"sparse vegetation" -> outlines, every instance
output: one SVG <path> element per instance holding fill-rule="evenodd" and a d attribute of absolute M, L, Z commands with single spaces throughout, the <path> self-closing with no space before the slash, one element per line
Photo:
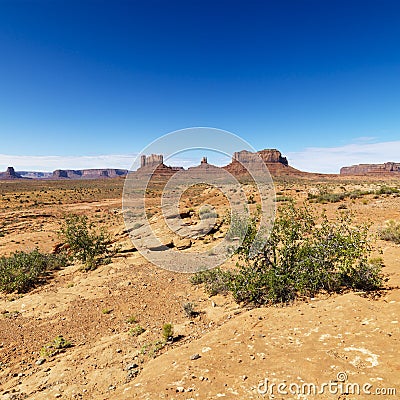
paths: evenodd
<path fill-rule="evenodd" d="M 106 263 L 110 261 L 110 257 L 112 253 L 108 248 L 108 244 L 110 243 L 110 238 L 104 229 L 100 230 L 96 230 L 93 223 L 89 222 L 87 217 L 73 214 L 65 217 L 64 223 L 60 231 L 60 234 L 63 239 L 68 245 L 74 258 L 85 264 L 84 270 L 94 270 L 98 265 Z"/>
<path fill-rule="evenodd" d="M 103 309 L 102 310 L 102 314 L 108 315 L 109 314 L 114 310 L 106 308 L 105 308 Z"/>
<path fill-rule="evenodd" d="M 65 351 L 66 348 L 72 347 L 72 343 L 64 338 L 62 335 L 55 337 L 52 342 L 46 345 L 41 349 L 40 353 L 41 357 L 45 358 L 52 357 L 60 353 Z"/>
<path fill-rule="evenodd" d="M 68 265 L 68 261 L 65 255 L 46 254 L 40 253 L 38 249 L 28 252 L 18 251 L 7 257 L 4 256 L 0 257 L 0 290 L 7 293 L 17 292 L 18 293 L 25 293 L 34 287 L 39 283 L 44 282 L 51 272 L 64 266 Z"/>
<path fill-rule="evenodd" d="M 129 333 L 130 335 L 135 337 L 140 335 L 145 332 L 145 329 L 138 324 L 136 326 L 132 327 L 129 331 Z"/>
<path fill-rule="evenodd" d="M 397 244 L 400 244 L 400 222 L 397 222 L 393 220 L 391 220 L 387 222 L 385 227 L 380 230 L 379 234 L 381 239 L 388 241 L 391 241 Z"/>
<path fill-rule="evenodd" d="M 141 355 L 145 355 L 147 354 L 149 358 L 155 358 L 160 350 L 165 347 L 167 341 L 163 340 L 159 340 L 154 342 L 144 344 L 140 350 Z"/>

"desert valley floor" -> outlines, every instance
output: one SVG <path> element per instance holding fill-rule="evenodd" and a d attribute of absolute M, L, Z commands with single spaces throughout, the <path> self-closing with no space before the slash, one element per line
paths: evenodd
<path fill-rule="evenodd" d="M 374 293 L 352 292 L 330 295 L 323 294 L 284 306 L 252 308 L 238 304 L 228 295 L 207 296 L 202 286 L 192 286 L 189 275 L 170 272 L 152 265 L 133 248 L 125 229 L 121 207 L 123 178 L 97 180 L 5 181 L 0 183 L 0 255 L 7 255 L 14 251 L 38 249 L 51 253 L 60 240 L 57 233 L 64 215 L 69 213 L 84 214 L 99 227 L 104 226 L 120 249 L 110 263 L 87 273 L 77 263 L 57 271 L 42 285 L 23 295 L 0 294 L 0 399 L 159 399 L 261 399 L 270 397 L 259 392 L 260 385 L 267 379 L 271 383 L 314 383 L 319 385 L 337 380 L 338 374 L 346 373 L 348 382 L 373 385 L 371 390 L 396 388 L 398 395 L 326 394 L 304 396 L 275 394 L 274 399 L 321 398 L 332 399 L 397 398 L 400 394 L 400 245 L 375 238 L 375 254 L 383 258 L 386 281 L 383 290 Z M 368 190 L 375 191 L 382 187 L 400 187 L 400 180 L 367 177 L 301 178 L 286 177 L 275 180 L 278 206 L 292 196 L 298 204 L 309 203 L 309 194 L 325 190 L 332 193 L 351 193 L 358 190 L 366 192 L 361 196 L 345 196 L 338 202 L 312 202 L 310 206 L 333 217 L 339 208 L 352 211 L 358 222 L 371 222 L 371 236 L 375 235 L 388 219 L 400 221 L 400 194 L 365 194 Z M 215 202 L 215 207 L 222 212 L 223 199 L 209 189 L 200 190 L 185 199 L 182 207 L 195 209 L 204 202 Z M 40 349 L 59 334 L 74 344 L 64 352 L 40 362 Z M 176 341 L 157 349 L 163 324 L 173 323 Z M 129 335 L 132 315 L 145 330 L 140 336 Z M 198 314 L 191 319 L 184 313 L 183 304 L 193 303 Z M 150 203 L 148 210 L 157 226 L 157 206 Z M 192 243 L 192 247 L 207 246 L 204 242 Z M 224 267 L 229 268 L 236 263 L 232 259 Z M 208 239 L 210 245 L 217 237 Z"/>

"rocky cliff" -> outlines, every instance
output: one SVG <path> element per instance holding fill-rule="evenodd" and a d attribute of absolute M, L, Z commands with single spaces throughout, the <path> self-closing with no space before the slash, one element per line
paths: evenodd
<path fill-rule="evenodd" d="M 273 175 L 298 175 L 303 174 L 302 172 L 289 166 L 287 158 L 282 156 L 281 152 L 275 149 L 266 149 L 253 153 L 246 150 L 234 153 L 231 163 L 224 167 L 223 168 L 234 175 L 240 175 L 248 173 L 246 167 L 250 167 L 252 164 L 257 166 L 257 159 L 259 162 L 259 157 L 263 160 L 269 171 Z"/>
<path fill-rule="evenodd" d="M 244 150 L 239 152 L 235 152 L 233 156 L 232 162 L 237 161 L 244 165 L 256 162 L 260 157 L 266 164 L 271 163 L 279 163 L 283 165 L 288 166 L 288 162 L 287 158 L 282 156 L 281 152 L 275 149 L 265 149 L 255 153 Z"/>
<path fill-rule="evenodd" d="M 55 170 L 52 175 L 53 179 L 65 178 L 70 179 L 88 179 L 109 178 L 122 177 L 126 175 L 128 171 L 120 169 L 84 169 L 80 170 Z"/>
<path fill-rule="evenodd" d="M 340 175 L 371 175 L 394 174 L 400 174 L 400 163 L 390 162 L 382 164 L 360 164 L 346 167 L 342 167 L 340 171 Z"/>

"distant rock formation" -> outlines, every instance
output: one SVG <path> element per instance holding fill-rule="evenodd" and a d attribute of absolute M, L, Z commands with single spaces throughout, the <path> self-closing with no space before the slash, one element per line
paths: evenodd
<path fill-rule="evenodd" d="M 281 152 L 275 149 L 265 149 L 255 153 L 245 150 L 234 153 L 231 163 L 222 168 L 234 175 L 240 176 L 248 174 L 247 168 L 253 164 L 257 166 L 256 160 L 260 158 L 265 164 L 271 174 L 275 176 L 286 175 L 293 175 L 302 176 L 311 175 L 290 167 L 287 158 L 282 156 Z M 9 167 L 6 172 L 0 173 L 0 179 L 89 179 L 110 178 L 125 177 L 129 171 L 122 169 L 81 169 L 75 170 L 65 169 L 58 169 L 52 172 L 43 172 L 27 171 L 15 172 L 13 167 Z M 133 176 L 139 177 L 150 175 L 156 177 L 168 177 L 185 168 L 179 167 L 168 166 L 164 164 L 164 158 L 162 154 L 141 155 L 141 166 L 136 171 L 132 172 Z M 196 172 L 200 170 L 208 173 L 220 168 L 210 164 L 208 164 L 207 157 L 203 157 L 200 164 L 196 167 L 189 168 L 188 171 Z M 400 173 L 400 164 L 390 163 L 386 163 L 384 169 L 397 169 Z M 355 168 L 353 167 L 344 167 L 340 173 L 346 174 L 346 168 Z"/>
<path fill-rule="evenodd" d="M 214 165 L 208 163 L 207 158 L 208 157 L 202 157 L 201 161 L 199 165 L 193 167 L 189 167 L 187 171 L 189 172 L 204 173 L 204 172 L 208 173 L 212 172 L 211 173 L 217 170 L 221 170 L 221 168 Z"/>
<path fill-rule="evenodd" d="M 0 179 L 4 180 L 17 179 L 21 179 L 21 176 L 17 173 L 15 171 L 13 167 L 8 167 L 6 171 L 4 172 L 0 172 Z"/>
<path fill-rule="evenodd" d="M 340 168 L 340 175 L 372 175 L 395 174 L 400 174 L 400 163 L 390 162 L 382 164 L 361 164 L 350 166 Z"/>
<path fill-rule="evenodd" d="M 124 177 L 128 172 L 127 170 L 119 169 L 93 169 L 71 170 L 59 170 L 54 171 L 52 175 L 52 179 L 58 179 L 62 178 L 67 179 L 90 179 L 107 178 Z"/>
<path fill-rule="evenodd" d="M 165 165 L 163 161 L 163 154 L 152 154 L 148 156 L 144 155 L 141 156 L 141 167 L 137 169 L 136 174 L 141 175 L 146 175 L 150 174 L 156 176 L 154 177 L 161 176 L 169 176 L 173 175 L 177 171 L 183 170 L 183 167 L 174 167 Z"/>

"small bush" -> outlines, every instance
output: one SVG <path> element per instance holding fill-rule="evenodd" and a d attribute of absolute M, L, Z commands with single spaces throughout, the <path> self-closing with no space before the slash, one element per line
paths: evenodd
<path fill-rule="evenodd" d="M 242 262 L 231 286 L 232 292 L 236 300 L 258 304 L 288 302 L 300 295 L 313 296 L 321 290 L 329 292 L 340 291 L 346 288 L 367 290 L 378 289 L 382 283 L 379 266 L 372 264 L 368 259 L 371 249 L 368 240 L 368 225 L 353 226 L 352 214 L 340 214 L 337 221 L 331 223 L 324 214 L 321 225 L 315 225 L 316 217 L 306 207 L 296 208 L 291 204 L 281 209 L 270 235 L 262 252 L 251 260 L 244 251 L 239 249 L 242 258 Z"/>
<path fill-rule="evenodd" d="M 126 322 L 130 324 L 138 323 L 137 322 L 137 317 L 133 315 L 129 316 Z"/>
<path fill-rule="evenodd" d="M 106 315 L 110 314 L 113 310 L 112 309 L 104 308 L 106 309 L 102 309 L 102 313 Z"/>
<path fill-rule="evenodd" d="M 52 342 L 46 345 L 41 349 L 40 354 L 43 358 L 52 357 L 62 352 L 66 349 L 70 347 L 72 347 L 72 343 L 63 338 L 64 337 L 60 335 L 55 338 Z"/>
<path fill-rule="evenodd" d="M 140 335 L 145 332 L 145 329 L 139 325 L 136 325 L 136 326 L 130 329 L 129 332 L 130 335 L 136 337 Z"/>
<path fill-rule="evenodd" d="M 239 256 L 239 261 L 235 269 L 229 272 L 225 272 L 217 268 L 212 270 L 199 272 L 190 279 L 193 284 L 204 283 L 206 291 L 210 294 L 215 294 L 220 291 L 210 289 L 222 287 L 226 291 L 230 291 L 237 302 L 250 303 L 257 305 L 289 302 L 300 296 L 313 296 L 320 291 L 339 292 L 345 289 L 370 290 L 378 289 L 382 285 L 381 264 L 367 258 L 372 250 L 368 240 L 368 225 L 353 225 L 352 216 L 348 213 L 340 214 L 338 219 L 332 223 L 325 215 L 321 216 L 322 222 L 317 225 L 315 215 L 306 207 L 295 208 L 293 202 L 281 207 L 273 227 L 271 234 L 256 246 L 257 252 L 249 250 L 254 247 L 253 243 L 257 238 L 257 218 L 251 218 L 244 242 L 236 251 Z"/>
<path fill-rule="evenodd" d="M 183 310 L 185 314 L 188 318 L 192 318 L 198 315 L 198 312 L 195 311 L 193 303 L 189 302 L 182 305 L 183 309 Z"/>
<path fill-rule="evenodd" d="M 381 239 L 388 241 L 391 241 L 397 244 L 400 244 L 400 222 L 397 222 L 393 220 L 389 220 L 384 228 L 380 230 L 379 234 Z"/>
<path fill-rule="evenodd" d="M 36 249 L 29 253 L 19 251 L 14 253 L 8 257 L 0 257 L 0 290 L 9 293 L 15 292 L 20 293 L 25 293 L 34 287 L 39 283 L 45 280 L 48 276 L 50 272 L 57 269 L 68 265 L 67 257 L 61 254 L 43 254 Z"/>
<path fill-rule="evenodd" d="M 174 333 L 173 326 L 171 323 L 165 323 L 162 328 L 162 331 L 163 337 L 165 341 L 172 341 Z"/>
<path fill-rule="evenodd" d="M 92 270 L 102 263 L 109 262 L 111 254 L 107 247 L 110 241 L 109 235 L 103 230 L 97 231 L 94 227 L 94 223 L 89 223 L 87 217 L 73 214 L 66 217 L 63 225 L 60 231 L 60 234 L 63 239 L 68 244 L 73 256 L 85 265 L 85 270 Z"/>
<path fill-rule="evenodd" d="M 208 205 L 204 205 L 206 206 L 201 207 L 199 211 L 199 218 L 203 220 L 204 219 L 218 218 L 218 215 L 214 209 L 210 206 Z"/>

